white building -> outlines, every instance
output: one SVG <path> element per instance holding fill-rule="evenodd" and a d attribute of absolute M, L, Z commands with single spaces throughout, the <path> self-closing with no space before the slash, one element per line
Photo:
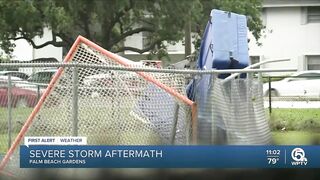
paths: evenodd
<path fill-rule="evenodd" d="M 259 41 L 262 45 L 258 46 L 253 36 L 250 34 L 249 52 L 252 63 L 265 60 L 274 59 L 288 59 L 288 61 L 279 63 L 267 64 L 262 67 L 267 68 L 295 68 L 299 71 L 304 70 L 320 70 L 320 0 L 264 0 L 263 5 L 262 18 L 263 22 L 266 27 L 262 32 L 262 36 Z M 174 46 L 168 46 L 168 52 L 173 58 L 171 63 L 184 59 L 184 47 L 182 43 L 179 43 Z M 126 40 L 126 44 L 142 48 L 144 36 L 142 33 L 136 34 Z M 141 54 L 134 58 L 135 53 L 127 52 L 124 55 L 132 59 L 137 59 L 141 58 Z"/>
<path fill-rule="evenodd" d="M 25 61 L 40 58 L 54 58 L 58 60 L 58 61 L 62 61 L 62 59 L 63 53 L 62 48 L 58 48 L 51 45 L 49 45 L 43 48 L 39 49 L 35 49 L 25 40 L 22 39 L 15 42 L 16 46 L 12 55 L 13 55 L 13 60 L 16 60 Z M 51 31 L 45 27 L 43 37 L 36 37 L 33 39 L 36 45 L 39 45 L 47 41 L 53 40 L 52 39 Z"/>
<path fill-rule="evenodd" d="M 182 41 L 172 44 L 165 43 L 167 46 L 167 51 L 169 55 L 170 60 L 164 59 L 163 61 L 163 65 L 166 66 L 168 65 L 176 62 L 185 59 L 185 49 L 184 45 Z M 125 42 L 125 46 L 129 46 L 134 47 L 141 49 L 142 49 L 146 46 L 148 41 L 147 38 L 148 33 L 141 32 L 128 37 L 127 38 Z M 134 60 L 142 60 L 147 58 L 148 52 L 141 54 L 135 52 L 129 51 L 125 51 L 123 56 L 129 59 Z M 191 51 L 192 52 L 194 51 L 194 47 L 192 44 Z M 191 35 L 191 42 L 194 40 L 193 35 Z"/>
<path fill-rule="evenodd" d="M 262 46 L 258 47 L 254 41 L 251 41 L 249 45 L 249 53 L 253 61 L 272 59 L 289 59 L 290 61 L 265 65 L 264 67 L 283 68 L 297 68 L 298 71 L 305 70 L 320 70 L 320 0 L 265 0 L 263 7 L 262 17 L 264 24 L 266 27 L 260 40 Z"/>
<path fill-rule="evenodd" d="M 29 61 L 34 59 L 43 58 L 54 58 L 58 60 L 58 61 L 62 61 L 63 57 L 63 49 L 60 47 L 55 47 L 51 45 L 49 45 L 43 48 L 39 49 L 35 49 L 25 40 L 21 39 L 14 42 L 16 46 L 12 54 L 12 60 L 25 61 Z M 36 45 L 39 45 L 47 41 L 53 40 L 52 39 L 51 31 L 45 27 L 43 37 L 36 37 L 33 39 Z M 19 72 L 20 71 L 24 72 L 30 75 L 31 74 L 36 71 L 37 71 L 42 68 L 19 68 Z"/>

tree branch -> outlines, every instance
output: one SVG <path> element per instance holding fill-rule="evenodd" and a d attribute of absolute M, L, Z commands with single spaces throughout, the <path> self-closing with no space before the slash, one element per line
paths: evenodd
<path fill-rule="evenodd" d="M 154 29 L 149 27 L 139 27 L 141 28 L 137 28 L 132 30 L 127 31 L 123 33 L 118 37 L 114 39 L 114 40 L 109 43 L 109 47 L 111 47 L 115 45 L 127 37 L 132 35 L 143 31 L 154 32 Z"/>
<path fill-rule="evenodd" d="M 116 12 L 114 17 L 111 20 L 108 26 L 108 28 L 106 28 L 105 38 L 107 42 L 111 41 L 112 42 L 113 42 L 111 37 L 112 35 L 112 30 L 114 26 L 118 23 L 120 24 L 120 26 L 122 25 L 121 18 L 134 7 L 134 1 L 132 0 L 129 1 L 129 6 L 127 6 L 122 10 L 118 12 Z M 115 43 L 107 43 L 107 48 L 110 47 L 112 47 Z M 105 24 L 107 22 L 106 20 Z M 122 28 L 121 26 L 120 28 Z"/>
<path fill-rule="evenodd" d="M 128 50 L 142 54 L 143 53 L 154 49 L 156 45 L 157 45 L 163 41 L 163 39 L 159 39 L 153 42 L 147 47 L 143 49 L 140 49 L 132 47 L 125 47 L 127 46 L 121 47 L 115 51 L 113 52 L 115 53 L 122 52 Z"/>
<path fill-rule="evenodd" d="M 120 33 L 123 34 L 124 30 L 122 21 L 120 19 L 119 23 L 120 29 Z"/>
<path fill-rule="evenodd" d="M 60 32 L 61 33 L 56 33 L 56 36 L 60 37 L 66 44 L 66 46 L 71 46 L 75 40 L 69 36 L 65 34 Z"/>
<path fill-rule="evenodd" d="M 85 34 L 86 37 L 90 39 L 91 39 L 91 34 L 89 24 L 90 26 L 90 20 L 88 14 L 84 12 L 81 12 L 80 14 L 81 22 L 83 22 L 83 24 L 79 24 L 80 27 L 84 30 Z"/>
<path fill-rule="evenodd" d="M 115 25 L 115 24 L 121 21 L 121 17 L 123 17 L 126 13 L 127 12 L 133 8 L 134 4 L 132 0 L 129 1 L 129 6 L 126 6 L 122 11 L 115 13 L 115 17 L 113 19 L 110 24 L 111 25 L 110 27 L 116 26 Z"/>
<path fill-rule="evenodd" d="M 19 37 L 13 38 L 9 38 L 9 40 L 14 40 L 14 41 L 18 40 L 23 39 L 30 43 L 33 47 L 33 48 L 38 49 L 42 48 L 49 45 L 52 45 L 56 47 L 62 47 L 66 46 L 65 42 L 61 41 L 57 42 L 56 39 L 56 34 L 55 36 L 53 32 L 52 35 L 52 39 L 53 37 L 52 41 L 48 41 L 42 44 L 38 45 L 36 45 L 34 41 L 30 38 L 24 35 L 23 35 Z"/>

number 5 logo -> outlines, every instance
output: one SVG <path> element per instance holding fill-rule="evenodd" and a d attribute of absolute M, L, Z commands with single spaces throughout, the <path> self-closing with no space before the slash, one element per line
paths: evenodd
<path fill-rule="evenodd" d="M 292 150 L 291 155 L 292 159 L 296 161 L 307 161 L 307 158 L 305 157 L 305 153 L 303 149 L 301 148 L 296 148 Z"/>

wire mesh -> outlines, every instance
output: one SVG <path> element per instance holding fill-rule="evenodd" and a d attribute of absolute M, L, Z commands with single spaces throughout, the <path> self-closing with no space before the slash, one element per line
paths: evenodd
<path fill-rule="evenodd" d="M 260 80 L 256 78 L 253 79 L 250 77 L 243 79 L 233 79 L 226 82 L 214 75 L 203 75 L 205 76 L 199 77 L 194 88 L 195 94 L 195 100 L 198 104 L 198 144 L 229 144 L 244 145 L 271 144 L 271 134 L 264 107 L 263 101 L 262 84 Z M 203 81 L 208 89 L 206 94 L 202 93 L 203 85 Z"/>
<path fill-rule="evenodd" d="M 37 66 L 37 72 L 31 75 L 27 82 L 22 81 L 13 87 L 31 91 L 35 104 L 25 105 L 28 112 L 18 112 L 25 117 L 11 118 L 13 123 L 21 121 L 12 137 L 16 136 L 24 121 L 30 113 L 36 115 L 32 117 L 32 123 L 26 132 L 22 131 L 22 136 L 86 136 L 90 145 L 130 145 L 189 144 L 195 128 L 192 124 L 192 110 L 189 104 L 182 100 L 177 94 L 186 97 L 186 89 L 188 82 L 195 74 L 205 78 L 210 86 L 207 94 L 198 93 L 195 98 L 198 105 L 197 118 L 199 122 L 197 127 L 200 144 L 268 144 L 270 140 L 270 131 L 263 107 L 262 83 L 256 79 L 235 79 L 225 83 L 213 75 L 195 71 L 172 71 L 167 69 L 150 72 L 151 67 L 147 67 L 137 63 L 125 64 L 107 55 L 100 50 L 80 41 L 72 52 L 68 66 L 60 69 L 42 69 L 46 65 Z M 17 175 L 22 175 L 27 172 L 19 168 L 19 147 L 18 145 L 5 168 L 6 171 L 13 172 Z M 42 97 L 36 107 L 39 111 L 31 111 L 41 95 Z M 21 111 L 20 107 L 16 108 L 12 100 L 12 111 Z M 119 67 L 119 69 L 103 68 L 99 65 L 106 67 Z M 142 68 L 133 72 L 132 68 Z M 6 87 L 11 87 L 6 80 Z M 61 66 L 67 64 L 57 64 Z"/>
<path fill-rule="evenodd" d="M 153 83 L 148 81 L 140 75 L 142 73 L 149 78 L 161 83 L 179 93 L 183 95 L 187 95 L 185 89 L 186 85 L 185 76 L 180 74 L 168 73 L 151 73 L 122 71 L 94 68 L 76 67 L 71 68 L 65 68 L 52 88 L 33 120 L 32 124 L 23 136 L 73 136 L 76 128 L 76 135 L 87 137 L 88 144 L 97 145 L 134 145 L 189 144 L 191 132 L 190 121 L 191 120 L 190 107 L 177 99 Z M 70 62 L 79 63 L 102 64 L 108 66 L 124 66 L 109 57 L 102 54 L 98 51 L 84 44 L 80 43 L 73 54 Z M 8 171 L 19 172 L 23 173 L 19 166 L 19 145 L 4 170 Z M 38 77 L 32 76 L 38 85 L 47 81 L 46 77 L 41 77 L 38 72 Z M 35 88 L 31 86 L 29 91 L 43 93 L 42 88 Z M 34 102 L 37 102 L 37 94 L 33 94 Z M 176 117 L 175 106 L 178 106 Z M 28 88 L 21 85 L 18 88 Z M 73 105 L 77 103 L 77 108 Z M 136 66 L 143 67 L 141 64 Z M 51 75 L 48 80 L 52 79 Z M 30 105 L 32 108 L 35 104 Z"/>

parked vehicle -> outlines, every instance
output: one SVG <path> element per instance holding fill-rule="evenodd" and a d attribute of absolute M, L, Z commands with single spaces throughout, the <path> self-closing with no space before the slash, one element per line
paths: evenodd
<path fill-rule="evenodd" d="M 4 75 L 0 75 L 0 84 L 1 88 L 3 86 L 8 86 L 8 82 L 9 76 Z M 11 81 L 13 85 L 21 82 L 27 82 L 22 79 L 18 77 L 12 76 L 11 79 Z"/>
<path fill-rule="evenodd" d="M 279 81 L 271 82 L 271 90 L 270 92 L 272 96 L 305 96 L 320 97 L 320 71 L 303 71 L 294 74 L 291 76 L 283 79 Z M 269 86 L 266 82 L 263 86 L 263 91 L 265 96 L 268 96 L 269 92 Z"/>
<path fill-rule="evenodd" d="M 39 71 L 32 74 L 27 80 L 19 83 L 15 85 L 20 88 L 26 89 L 37 92 L 37 93 L 41 93 L 45 90 L 53 76 L 57 70 L 58 69 L 44 69 L 46 70 Z"/>
<path fill-rule="evenodd" d="M 3 76 L 7 76 L 9 75 L 20 78 L 24 80 L 27 80 L 29 77 L 30 76 L 25 73 L 17 71 L 0 71 L 0 75 Z"/>
<path fill-rule="evenodd" d="M 11 104 L 12 107 L 34 107 L 36 104 L 38 100 L 38 96 L 36 92 L 34 91 L 18 87 L 16 85 L 24 81 L 20 78 L 16 77 L 11 77 L 12 82 L 11 85 L 12 85 L 11 90 L 11 95 L 12 99 Z M 7 107 L 8 105 L 8 80 L 8 76 L 0 76 L 0 107 Z"/>
<path fill-rule="evenodd" d="M 160 69 L 162 68 L 162 61 L 158 60 L 142 60 L 136 63 L 140 63 L 145 66 L 152 67 Z"/>
<path fill-rule="evenodd" d="M 57 69 L 44 69 L 46 70 L 39 71 L 34 73 L 27 79 L 29 82 L 45 84 L 49 84 L 49 83 L 53 76 L 57 71 Z"/>
<path fill-rule="evenodd" d="M 146 82 L 140 79 L 138 75 L 134 72 L 114 72 L 110 71 L 109 73 L 99 74 L 88 76 L 84 78 L 83 83 L 85 88 L 83 88 L 83 92 L 90 95 L 97 96 L 108 96 L 113 95 L 117 93 L 122 93 L 129 92 L 133 94 L 139 93 L 144 87 L 143 83 Z"/>

